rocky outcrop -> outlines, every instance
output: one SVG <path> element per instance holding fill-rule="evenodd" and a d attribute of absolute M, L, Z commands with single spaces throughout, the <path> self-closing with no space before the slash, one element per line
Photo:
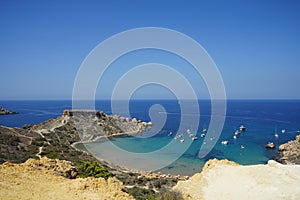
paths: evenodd
<path fill-rule="evenodd" d="M 14 199 L 48 199 L 62 199 L 66 200 L 87 199 L 134 199 L 133 197 L 122 191 L 126 190 L 121 182 L 114 178 L 109 178 L 107 181 L 102 178 L 86 178 L 68 179 L 59 175 L 68 174 L 70 170 L 72 171 L 73 167 L 67 161 L 63 161 L 44 158 L 40 161 L 31 159 L 22 164 L 14 164 L 6 162 L 0 166 L 0 189 L 1 199 L 13 200 Z"/>
<path fill-rule="evenodd" d="M 199 200 L 203 199 L 207 200 L 224 199 L 289 199 L 300 199 L 300 192 L 298 184 L 300 180 L 300 165 L 283 165 L 274 161 L 269 161 L 267 165 L 254 165 L 244 166 L 225 160 L 220 161 L 215 159 L 207 162 L 201 173 L 196 174 L 186 181 L 179 181 L 173 189 L 182 193 L 185 199 L 192 199 Z"/>
<path fill-rule="evenodd" d="M 116 115 L 107 115 L 103 111 L 83 110 L 65 110 L 63 116 L 62 123 L 65 124 L 69 123 L 75 127 L 80 136 L 82 141 L 95 141 L 103 139 L 105 137 L 109 137 L 122 134 L 133 135 L 144 132 L 148 127 L 151 127 L 151 123 L 142 122 L 142 121 L 135 118 L 131 119 Z"/>
<path fill-rule="evenodd" d="M 277 160 L 280 162 L 284 164 L 300 164 L 300 135 L 298 135 L 295 140 L 291 141 L 288 142 L 279 146 L 279 152 L 280 158 Z"/>
<path fill-rule="evenodd" d="M 71 179 L 76 178 L 78 171 L 76 167 L 72 165 L 70 161 L 55 159 L 50 159 L 46 157 L 42 157 L 40 160 L 32 159 L 28 159 L 23 165 L 22 163 L 23 166 L 33 168 L 39 170 L 44 170 L 53 172 L 55 174 Z"/>
<path fill-rule="evenodd" d="M 18 114 L 18 113 L 14 111 L 8 110 L 2 107 L 0 107 L 0 115 L 14 114 Z"/>

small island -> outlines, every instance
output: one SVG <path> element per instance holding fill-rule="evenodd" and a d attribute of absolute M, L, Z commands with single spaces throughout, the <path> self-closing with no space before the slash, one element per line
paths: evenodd
<path fill-rule="evenodd" d="M 4 107 L 0 106 L 0 115 L 16 114 L 18 114 L 18 112 L 13 111 L 5 109 Z"/>

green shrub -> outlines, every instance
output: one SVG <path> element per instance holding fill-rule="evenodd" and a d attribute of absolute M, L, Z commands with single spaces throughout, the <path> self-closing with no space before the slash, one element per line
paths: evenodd
<path fill-rule="evenodd" d="M 54 152 L 49 152 L 51 153 L 46 154 L 46 157 L 53 159 L 54 159 L 58 158 L 58 154 Z"/>
<path fill-rule="evenodd" d="M 93 177 L 97 178 L 101 177 L 107 180 L 108 178 L 112 176 L 112 175 L 105 167 L 101 166 L 98 162 L 94 161 L 94 162 L 87 161 L 78 166 L 79 172 L 77 176 L 79 178 Z"/>
<path fill-rule="evenodd" d="M 128 188 L 128 193 L 133 196 L 136 200 L 152 200 L 156 199 L 155 196 L 155 192 L 152 190 L 147 189 L 134 186 L 133 188 Z"/>
<path fill-rule="evenodd" d="M 160 193 L 158 199 L 161 200 L 182 200 L 184 199 L 181 193 L 177 192 L 178 191 L 169 190 L 168 191 L 164 191 Z"/>

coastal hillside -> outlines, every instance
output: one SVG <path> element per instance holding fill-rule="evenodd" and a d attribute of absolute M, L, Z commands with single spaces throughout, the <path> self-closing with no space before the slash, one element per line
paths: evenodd
<path fill-rule="evenodd" d="M 88 142 L 101 140 L 110 137 L 123 134 L 133 135 L 144 131 L 146 128 L 151 126 L 151 123 L 142 122 L 134 118 L 132 119 L 126 118 L 119 116 L 108 115 L 101 111 L 79 111 L 65 110 L 62 116 L 34 125 L 24 125 L 23 128 L 12 128 L 0 126 L 0 147 L 1 151 L 0 156 L 0 164 L 6 161 L 20 163 L 25 161 L 29 158 L 40 158 L 44 156 L 51 158 L 55 158 L 77 162 L 80 160 L 94 160 L 94 158 L 87 153 L 76 149 L 72 145 L 78 142 Z"/>
<path fill-rule="evenodd" d="M 300 192 L 299 188 L 300 176 L 300 165 L 283 165 L 271 160 L 265 165 L 256 165 L 242 166 L 230 161 L 213 159 L 207 162 L 202 172 L 196 174 L 186 181 L 179 181 L 173 189 L 182 193 L 185 199 L 202 200 L 235 199 L 233 200 L 244 199 L 267 199 L 271 200 L 278 199 L 300 199 Z"/>

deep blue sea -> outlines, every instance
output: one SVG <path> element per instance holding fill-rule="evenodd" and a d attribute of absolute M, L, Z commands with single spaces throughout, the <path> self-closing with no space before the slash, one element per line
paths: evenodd
<path fill-rule="evenodd" d="M 269 150 L 265 148 L 266 143 L 270 141 L 274 142 L 277 146 L 290 140 L 294 139 L 300 129 L 300 100 L 228 100 L 226 118 L 224 127 L 220 137 L 214 149 L 205 157 L 201 159 L 198 156 L 199 148 L 204 139 L 200 137 L 203 128 L 208 128 L 211 114 L 210 107 L 211 105 L 209 100 L 200 100 L 199 103 L 201 113 L 200 118 L 199 127 L 196 133 L 199 139 L 194 141 L 187 151 L 176 161 L 168 166 L 160 170 L 165 173 L 191 175 L 200 171 L 206 161 L 212 158 L 225 159 L 225 158 L 241 164 L 260 164 L 265 163 L 276 156 L 277 150 Z M 158 149 L 175 138 L 168 135 L 171 130 L 174 134 L 178 130 L 181 116 L 180 109 L 180 104 L 175 100 L 131 100 L 129 105 L 131 117 L 135 117 L 144 121 L 150 121 L 149 110 L 152 105 L 159 104 L 164 107 L 167 118 L 166 122 L 159 133 L 149 138 L 125 137 L 119 137 L 111 140 L 120 147 L 133 152 L 146 152 Z M 0 115 L 0 125 L 12 127 L 21 127 L 25 124 L 36 124 L 61 115 L 64 109 L 72 109 L 72 103 L 70 100 L 58 101 L 0 101 L 0 106 L 19 112 L 17 115 Z M 109 114 L 111 113 L 111 101 L 95 101 L 96 109 L 104 111 Z M 235 130 L 239 128 L 240 124 L 246 126 L 246 131 L 240 134 L 236 140 L 233 138 Z M 228 145 L 221 145 L 222 140 L 228 140 Z M 276 138 L 274 135 L 276 131 L 280 137 Z M 282 128 L 286 130 L 285 133 L 281 133 Z M 194 112 L 191 107 L 191 114 Z"/>

